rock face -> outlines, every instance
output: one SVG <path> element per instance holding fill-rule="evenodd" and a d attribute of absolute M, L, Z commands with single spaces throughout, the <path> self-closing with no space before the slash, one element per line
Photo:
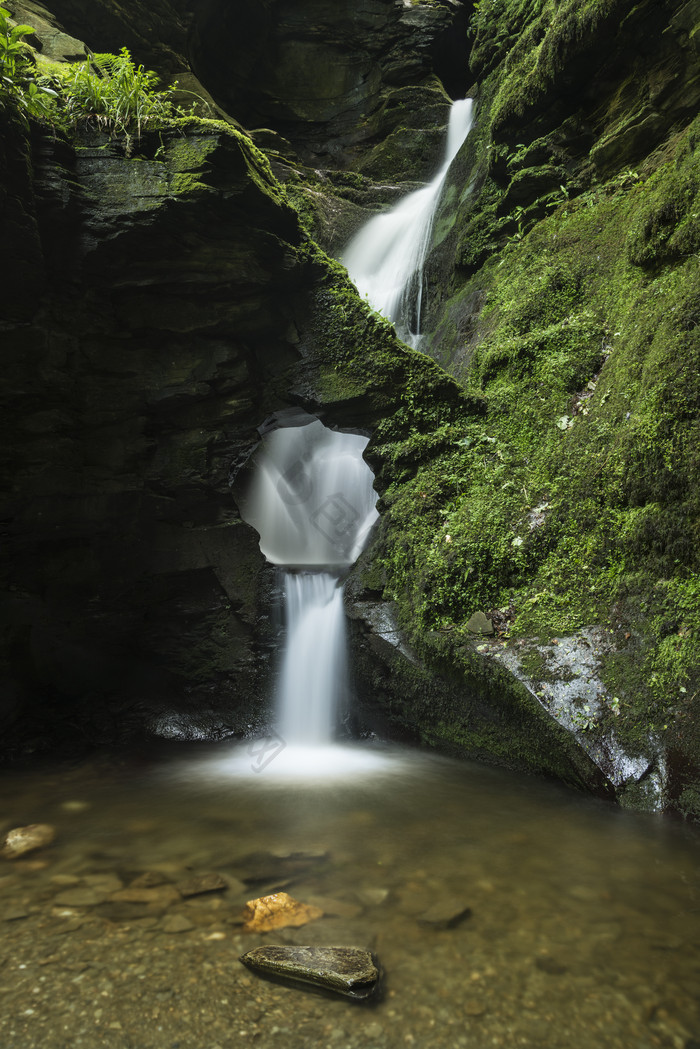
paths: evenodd
<path fill-rule="evenodd" d="M 219 0 L 205 0 L 197 9 L 191 47 L 194 68 L 223 106 L 249 127 L 270 127 L 287 137 L 306 159 L 324 157 L 332 163 L 347 162 L 356 146 L 380 135 L 382 102 L 394 87 L 418 83 L 433 72 L 456 71 L 466 62 L 466 13 L 463 5 L 455 0 L 401 6 L 389 0 L 245 0 L 234 7 Z M 394 127 L 403 122 L 397 112 Z"/>
<path fill-rule="evenodd" d="M 695 523 L 698 519 L 697 420 L 687 406 L 698 404 L 697 253 L 699 52 L 697 4 L 621 3 L 542 5 L 536 12 L 516 4 L 481 5 L 475 15 L 471 68 L 479 80 L 477 125 L 448 177 L 427 274 L 429 303 L 423 349 L 482 400 L 483 412 L 435 433 L 433 441 L 369 446 L 379 470 L 401 471 L 384 506 L 381 537 L 374 552 L 384 574 L 358 567 L 360 597 L 394 596 L 401 646 L 412 645 L 414 664 L 377 629 L 376 611 L 360 616 L 362 644 L 385 653 L 387 665 L 401 663 L 403 680 L 416 675 L 415 661 L 454 672 L 457 683 L 473 672 L 490 692 L 504 666 L 581 745 L 625 804 L 700 815 L 695 784 L 700 773 L 697 636 L 700 594 Z M 391 689 L 383 710 L 426 740 L 476 746 L 485 733 L 478 717 L 466 720 L 413 694 L 408 717 Z M 503 628 L 489 641 L 471 635 L 470 618 L 476 609 Z M 374 664 L 366 692 L 384 696 L 387 681 Z"/>
<path fill-rule="evenodd" d="M 294 983 L 311 986 L 356 999 L 366 999 L 375 995 L 379 988 L 379 972 L 370 953 L 361 949 L 349 947 L 315 947 L 271 945 L 257 948 L 242 956 L 241 961 L 247 966 L 263 975 L 279 977 Z"/>
<path fill-rule="evenodd" d="M 385 413 L 395 414 L 404 384 L 425 366 L 361 305 L 344 275 L 308 240 L 265 159 L 248 138 L 229 126 L 195 119 L 164 133 L 144 134 L 128 154 L 122 141 L 88 131 L 69 142 L 49 131 L 8 123 L 1 141 L 6 170 L 4 243 L 15 264 L 7 274 L 4 324 L 3 487 L 2 700 L 3 746 L 40 748 L 110 742 L 146 733 L 175 741 L 246 735 L 267 717 L 275 629 L 270 620 L 275 576 L 258 550 L 257 536 L 240 520 L 229 482 L 258 441 L 257 427 L 276 410 L 296 403 L 346 426 L 374 428 Z M 451 403 L 459 394 L 454 385 L 432 366 L 429 378 Z"/>
<path fill-rule="evenodd" d="M 167 736 L 209 736 L 237 730 L 254 716 L 260 666 L 251 655 L 267 642 L 257 625 L 263 571 L 254 535 L 241 525 L 227 485 L 232 464 L 253 445 L 261 416 L 260 385 L 269 379 L 271 407 L 277 379 L 297 356 L 288 336 L 291 297 L 298 289 L 303 267 L 295 266 L 300 234 L 294 213 L 283 203 L 261 160 L 242 137 L 203 131 L 174 135 L 156 160 L 162 139 L 142 140 L 136 162 L 101 135 L 85 138 L 77 151 L 40 134 L 29 146 L 35 182 L 10 186 L 10 248 L 18 259 L 5 338 L 7 388 L 14 393 L 3 412 L 4 446 L 14 450 L 5 465 L 11 476 L 4 507 L 6 542 L 14 552 L 3 609 L 11 676 L 22 681 L 26 696 L 81 698 L 88 724 L 95 706 L 114 702 L 128 734 L 130 711 L 152 718 L 154 732 Z M 29 156 L 19 136 L 6 142 L 11 167 L 21 176 Z M 218 715 L 234 694 L 243 721 L 227 722 Z M 197 714 L 184 725 L 177 715 L 185 709 Z M 239 231 L 235 241 L 222 237 L 228 227 Z"/>

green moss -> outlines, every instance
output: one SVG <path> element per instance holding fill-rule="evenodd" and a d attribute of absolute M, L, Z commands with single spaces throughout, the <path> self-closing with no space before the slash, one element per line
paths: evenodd
<path fill-rule="evenodd" d="M 481 0 L 475 6 L 472 29 L 476 36 L 471 62 L 474 73 L 491 70 L 500 61 L 499 85 L 490 116 L 494 129 L 522 118 L 533 104 L 540 101 L 560 70 L 566 67 L 575 55 L 585 49 L 601 22 L 607 18 L 620 20 L 622 15 L 631 5 L 628 0 L 536 0 L 533 4 L 522 0 Z"/>
<path fill-rule="evenodd" d="M 418 439 L 468 412 L 470 402 L 456 383 L 433 362 L 400 342 L 391 324 L 359 298 L 342 265 L 330 259 L 311 241 L 304 248 L 312 265 L 318 266 L 323 278 L 316 292 L 314 315 L 319 326 L 318 343 L 323 346 L 323 360 L 318 362 L 317 379 L 321 400 L 332 402 L 362 396 L 384 420 L 378 428 L 382 442 L 403 439 Z"/>
<path fill-rule="evenodd" d="M 628 258 L 635 264 L 648 267 L 678 259 L 687 258 L 700 250 L 700 167 L 697 156 L 697 143 L 700 127 L 697 122 L 673 161 L 656 171 L 646 185 L 645 204 L 630 231 L 627 241 Z"/>
<path fill-rule="evenodd" d="M 466 381 L 475 405 L 481 399 L 485 414 L 467 413 L 430 437 L 388 442 L 381 450 L 397 477 L 385 495 L 382 555 L 389 596 L 398 603 L 400 620 L 416 645 L 428 631 L 445 631 L 453 650 L 469 639 L 464 625 L 475 611 L 514 606 L 513 635 L 534 637 L 564 636 L 592 623 L 609 623 L 620 650 L 604 662 L 603 677 L 612 695 L 625 697 L 615 730 L 630 741 L 647 731 L 674 732 L 698 696 L 697 642 L 700 619 L 700 312 L 700 259 L 675 246 L 694 243 L 695 176 L 700 160 L 696 124 L 677 141 L 675 155 L 650 178 L 619 178 L 561 206 L 466 281 L 447 310 L 458 317 L 461 302 L 485 301 L 474 332 Z"/>

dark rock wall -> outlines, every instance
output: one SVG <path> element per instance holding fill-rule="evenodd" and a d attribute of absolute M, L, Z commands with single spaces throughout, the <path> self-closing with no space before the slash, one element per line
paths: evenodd
<path fill-rule="evenodd" d="M 48 707 L 42 716 L 79 720 L 87 733 L 114 735 L 117 711 L 125 725 L 188 710 L 191 735 L 243 731 L 264 706 L 269 597 L 255 536 L 239 520 L 228 485 L 231 468 L 255 444 L 257 424 L 286 397 L 285 371 L 298 359 L 291 316 L 308 268 L 297 256 L 301 236 L 295 213 L 281 199 L 262 158 L 240 136 L 213 131 L 142 139 L 137 159 L 125 157 L 122 144 L 97 134 L 82 138 L 77 148 L 38 131 L 28 143 L 19 127 L 4 139 L 9 162 L 7 251 L 18 262 L 3 336 L 5 400 L 3 422 L 7 494 L 3 508 L 4 549 L 9 558 L 3 618 L 7 645 L 6 709 L 30 700 Z"/>
<path fill-rule="evenodd" d="M 393 87 L 419 83 L 432 73 L 466 66 L 466 8 L 455 0 L 401 7 L 392 0 L 249 0 L 235 5 L 222 5 L 220 0 L 204 0 L 197 10 L 190 48 L 195 69 L 224 107 L 249 127 L 270 127 L 287 137 L 307 161 L 346 165 L 362 143 L 378 134 L 375 119 L 385 95 Z"/>

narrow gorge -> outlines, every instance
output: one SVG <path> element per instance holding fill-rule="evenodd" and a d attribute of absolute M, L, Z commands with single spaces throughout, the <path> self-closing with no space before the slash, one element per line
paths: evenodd
<path fill-rule="evenodd" d="M 332 426 L 366 435 L 380 499 L 380 524 L 346 591 L 362 729 L 553 776 L 636 807 L 698 815 L 697 580 L 697 13 L 694 3 L 387 3 L 165 2 L 147 13 L 136 3 L 57 1 L 50 7 L 29 0 L 6 5 L 15 22 L 29 24 L 36 83 L 55 76 L 56 66 L 125 47 L 172 88 L 181 115 L 162 126 L 118 132 L 88 113 L 69 131 L 3 94 L 5 365 L 4 442 L 6 460 L 3 735 L 8 755 L 154 736 L 188 739 L 245 738 L 264 724 L 277 638 L 268 614 L 275 581 L 231 494 L 265 417 L 298 406 Z M 445 176 L 423 263 L 420 354 L 411 353 L 359 298 L 338 262 L 361 227 L 436 178 L 452 99 L 466 95 L 475 111 L 475 126 Z"/>
<path fill-rule="evenodd" d="M 698 1049 L 700 744 L 700 0 L 117 0 L 6 0 L 0 6 L 0 215 L 3 492 L 0 663 L 0 1044 L 9 1049 L 234 1049 L 253 1043 L 265 1049 L 487 1049 L 516 1046 L 615 1049 Z"/>

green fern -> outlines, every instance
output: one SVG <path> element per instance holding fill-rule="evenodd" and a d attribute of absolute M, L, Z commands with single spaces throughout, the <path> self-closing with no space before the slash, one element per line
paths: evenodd
<path fill-rule="evenodd" d="M 161 125 L 175 115 L 172 99 L 173 88 L 158 90 L 158 77 L 154 72 L 145 70 L 142 65 L 135 65 L 127 48 L 122 48 L 118 55 L 108 54 L 91 54 L 85 62 L 70 65 L 58 74 L 66 113 L 70 123 L 91 122 L 100 128 L 130 135 L 134 133 L 139 136 L 148 125 L 155 126 Z"/>

